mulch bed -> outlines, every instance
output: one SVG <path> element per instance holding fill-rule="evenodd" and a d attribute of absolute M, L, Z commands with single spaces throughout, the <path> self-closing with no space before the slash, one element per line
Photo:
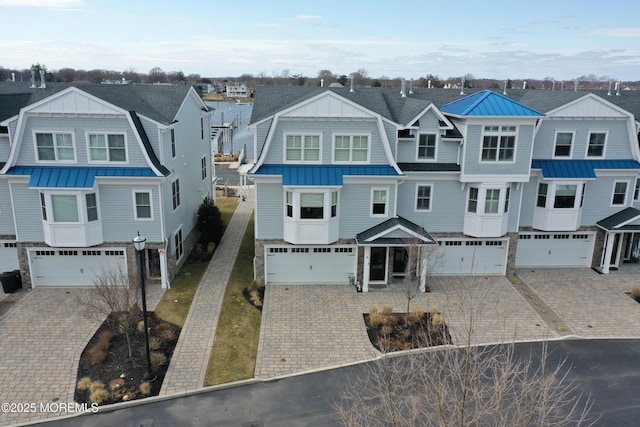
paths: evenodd
<path fill-rule="evenodd" d="M 158 378 L 151 383 L 151 389 L 147 395 L 143 395 L 138 388 L 143 381 L 143 376 L 146 370 L 145 338 L 144 333 L 137 330 L 131 334 L 132 357 L 129 358 L 127 341 L 124 333 L 119 333 L 110 320 L 114 319 L 115 313 L 111 314 L 109 319 L 105 320 L 82 352 L 79 362 L 77 380 L 88 376 L 93 382 L 100 382 L 104 385 L 109 397 L 102 404 L 115 403 L 124 400 L 132 400 L 159 394 L 172 355 L 181 331 L 180 327 L 158 319 L 153 312 L 148 312 L 149 339 L 151 343 L 155 341 L 160 346 L 150 351 L 162 353 L 167 361 L 160 366 L 153 367 L 153 372 Z M 89 351 L 98 342 L 103 331 L 108 331 L 114 334 L 105 359 L 102 363 L 94 364 L 89 363 Z M 74 400 L 79 403 L 90 403 L 89 399 L 90 391 L 80 389 L 76 386 Z"/>
<path fill-rule="evenodd" d="M 419 348 L 452 344 L 452 340 L 447 326 L 444 322 L 435 326 L 432 321 L 432 315 L 429 313 L 425 313 L 421 316 L 413 313 L 409 314 L 409 322 L 407 323 L 407 313 L 391 313 L 389 314 L 379 314 L 381 322 L 371 327 L 370 314 L 363 314 L 366 327 L 369 338 L 372 344 L 375 348 L 384 353 Z"/>

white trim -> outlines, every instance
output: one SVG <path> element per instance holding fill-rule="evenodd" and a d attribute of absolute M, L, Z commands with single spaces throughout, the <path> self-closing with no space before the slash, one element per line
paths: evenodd
<path fill-rule="evenodd" d="M 85 131 L 85 137 L 87 156 L 87 163 L 90 164 L 111 165 L 115 165 L 120 166 L 129 164 L 129 159 L 128 140 L 126 132 L 105 132 Z M 122 135 L 124 139 L 125 161 L 114 161 L 110 160 L 108 137 L 108 136 L 112 135 Z M 107 160 L 92 160 L 91 154 L 90 135 L 105 136 L 105 149 L 107 156 Z"/>
<path fill-rule="evenodd" d="M 552 156 L 553 159 L 570 159 L 573 157 L 573 153 L 575 145 L 575 130 L 568 131 L 555 129 L 554 140 Z M 560 156 L 556 155 L 556 151 L 558 138 L 558 133 L 567 134 L 571 134 L 571 141 L 569 154 L 566 156 Z"/>
<path fill-rule="evenodd" d="M 73 130 L 69 131 L 60 131 L 38 130 L 33 129 L 32 132 L 32 137 L 34 152 L 34 159 L 37 164 L 43 164 L 47 165 L 56 164 L 78 164 L 78 159 L 76 146 L 75 133 Z M 53 146 L 55 158 L 54 160 L 40 160 L 38 152 L 37 138 L 37 134 L 51 134 L 53 141 Z M 73 160 L 62 160 L 58 159 L 58 147 L 56 143 L 55 135 L 70 135 L 71 139 L 74 158 Z"/>
<path fill-rule="evenodd" d="M 630 181 L 628 180 L 615 180 L 613 183 L 611 196 L 610 203 L 610 207 L 627 207 L 628 205 L 629 195 Z M 623 202 L 620 204 L 614 204 L 615 191 L 617 183 L 625 183 L 626 185 L 625 187 L 624 198 Z"/>
<path fill-rule="evenodd" d="M 604 159 L 606 156 L 606 150 L 608 143 L 608 138 L 609 130 L 590 130 L 587 135 L 585 155 L 584 153 L 585 159 Z M 602 148 L 602 154 L 599 156 L 589 156 L 588 154 L 591 136 L 593 134 L 605 134 L 604 142 Z"/>
<path fill-rule="evenodd" d="M 154 220 L 153 207 L 154 209 L 153 200 L 153 195 L 151 190 L 145 189 L 137 189 L 133 188 L 135 189 L 131 189 L 133 202 L 133 215 L 134 221 L 146 221 L 146 222 Z M 136 197 L 136 193 L 146 193 L 149 195 L 150 217 L 148 218 L 138 217 L 137 212 L 137 206 L 138 208 Z"/>
<path fill-rule="evenodd" d="M 389 216 L 389 197 L 390 187 L 372 187 L 370 192 L 370 196 L 369 213 L 370 217 L 374 217 L 385 218 Z M 374 199 L 374 195 L 376 191 L 385 191 L 385 210 L 384 214 L 374 214 L 373 211 Z"/>
<path fill-rule="evenodd" d="M 422 213 L 425 212 L 431 212 L 433 207 L 433 198 L 434 190 L 433 192 L 434 183 L 424 183 L 416 182 L 415 189 L 414 206 L 414 212 Z M 430 187 L 429 194 L 429 209 L 418 209 L 417 205 L 418 201 L 418 191 L 419 187 Z"/>

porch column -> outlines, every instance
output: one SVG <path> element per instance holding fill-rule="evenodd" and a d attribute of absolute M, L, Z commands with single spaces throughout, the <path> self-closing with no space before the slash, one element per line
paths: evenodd
<path fill-rule="evenodd" d="M 168 274 L 167 263 L 166 252 L 163 248 L 158 250 L 160 263 L 161 281 L 161 288 L 166 289 L 170 288 L 170 283 L 168 279 Z"/>
<path fill-rule="evenodd" d="M 428 268 L 426 256 L 423 252 L 423 248 L 421 246 L 419 249 L 419 256 L 418 260 L 419 264 L 418 269 L 419 267 L 419 277 L 420 283 L 419 292 L 426 292 L 426 284 L 427 268 Z"/>
<path fill-rule="evenodd" d="M 370 278 L 370 266 L 371 250 L 371 246 L 364 246 L 364 250 L 363 271 L 363 279 L 362 288 L 363 292 L 368 292 L 368 286 Z"/>
<path fill-rule="evenodd" d="M 602 274 L 609 274 L 614 241 L 615 233 L 608 232 L 607 234 L 604 258 L 602 261 Z"/>

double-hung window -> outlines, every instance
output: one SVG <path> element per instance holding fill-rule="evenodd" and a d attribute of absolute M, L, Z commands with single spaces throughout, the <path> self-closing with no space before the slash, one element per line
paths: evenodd
<path fill-rule="evenodd" d="M 337 215 L 338 194 L 338 193 L 339 192 L 335 191 L 331 193 L 331 217 L 336 217 Z"/>
<path fill-rule="evenodd" d="M 554 156 L 557 157 L 571 157 L 572 149 L 573 133 L 569 132 L 557 132 L 555 141 Z"/>
<path fill-rule="evenodd" d="M 300 193 L 300 219 L 323 219 L 324 215 L 324 193 Z"/>
<path fill-rule="evenodd" d="M 495 214 L 499 213 L 499 209 L 500 189 L 487 189 L 485 197 L 485 205 L 484 214 Z"/>
<path fill-rule="evenodd" d="M 476 213 L 477 211 L 478 195 L 479 191 L 478 188 L 474 187 L 470 187 L 469 190 L 467 212 L 472 213 Z"/>
<path fill-rule="evenodd" d="M 628 183 L 625 181 L 616 181 L 614 184 L 613 193 L 611 203 L 612 206 L 624 206 L 626 202 L 626 196 Z"/>
<path fill-rule="evenodd" d="M 544 183 L 539 183 L 537 195 L 537 201 L 536 206 L 541 208 L 545 208 L 546 206 L 547 193 L 548 189 L 548 184 Z"/>
<path fill-rule="evenodd" d="M 387 216 L 387 204 L 388 196 L 387 198 L 388 190 L 386 189 L 373 189 L 372 192 L 371 215 L 374 216 Z"/>
<path fill-rule="evenodd" d="M 170 131 L 171 154 L 171 157 L 174 158 L 176 157 L 176 144 L 175 129 L 172 128 Z"/>
<path fill-rule="evenodd" d="M 320 135 L 287 135 L 285 138 L 285 160 L 288 162 L 320 162 Z"/>
<path fill-rule="evenodd" d="M 418 160 L 435 160 L 436 156 L 436 141 L 437 139 L 436 134 L 420 134 L 418 144 Z"/>
<path fill-rule="evenodd" d="M 590 132 L 589 135 L 587 154 L 587 157 L 604 157 L 604 152 L 606 140 L 606 133 L 602 132 Z"/>
<path fill-rule="evenodd" d="M 183 254 L 183 243 L 182 228 L 180 228 L 176 233 L 174 237 L 174 242 L 176 261 L 180 260 Z"/>
<path fill-rule="evenodd" d="M 367 162 L 369 157 L 369 137 L 366 135 L 336 135 L 334 138 L 334 161 L 337 162 L 361 162 L 359 163 Z"/>
<path fill-rule="evenodd" d="M 202 180 L 206 179 L 207 175 L 207 160 L 206 156 L 201 158 L 201 178 Z"/>
<path fill-rule="evenodd" d="M 513 161 L 515 154 L 516 126 L 485 126 L 484 129 L 482 150 L 481 151 L 481 161 Z"/>
<path fill-rule="evenodd" d="M 554 208 L 566 209 L 570 209 L 574 208 L 577 189 L 577 185 L 556 185 L 556 189 L 554 203 Z"/>
<path fill-rule="evenodd" d="M 416 211 L 430 211 L 431 207 L 431 201 L 432 185 L 418 185 L 416 189 L 416 208 L 415 206 Z"/>
<path fill-rule="evenodd" d="M 150 192 L 142 191 L 134 191 L 135 213 L 135 219 L 141 219 L 145 220 L 152 219 L 151 198 Z"/>
<path fill-rule="evenodd" d="M 86 208 L 87 216 L 87 222 L 98 221 L 98 211 L 96 193 L 90 193 L 85 195 Z"/>
<path fill-rule="evenodd" d="M 289 191 L 286 191 L 285 195 L 286 201 L 285 199 L 286 211 L 286 216 L 290 218 L 293 218 L 293 193 Z"/>
<path fill-rule="evenodd" d="M 125 136 L 122 134 L 89 134 L 89 145 L 90 161 L 95 162 L 126 162 L 126 151 Z"/>
<path fill-rule="evenodd" d="M 75 153 L 72 135 L 71 133 L 36 133 L 35 136 L 36 141 L 37 161 L 75 161 Z"/>
<path fill-rule="evenodd" d="M 181 202 L 180 197 L 180 184 L 179 179 L 176 179 L 176 180 L 172 182 L 172 198 L 173 208 L 174 210 L 178 208 L 179 207 Z"/>

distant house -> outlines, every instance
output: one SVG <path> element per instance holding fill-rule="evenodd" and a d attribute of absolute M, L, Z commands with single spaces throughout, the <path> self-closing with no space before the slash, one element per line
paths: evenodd
<path fill-rule="evenodd" d="M 33 88 L 23 83 L 0 83 L 0 245 L 0 270 L 21 269 L 24 287 L 59 286 L 87 286 L 105 269 L 120 268 L 134 278 L 138 273 L 136 253 L 130 241 L 138 232 L 147 239 L 145 268 L 148 276 L 168 285 L 196 242 L 195 213 L 202 200 L 212 194 L 210 144 L 210 112 L 193 87 L 186 85 L 79 85 L 47 83 L 45 88 Z"/>
<path fill-rule="evenodd" d="M 226 96 L 230 98 L 246 98 L 250 96 L 250 92 L 249 88 L 245 85 L 240 83 L 234 83 L 236 84 L 226 86 Z"/>
<path fill-rule="evenodd" d="M 385 285 L 407 274 L 422 276 L 422 268 L 407 272 L 407 255 L 414 247 L 435 260 L 431 273 L 443 275 L 506 275 L 516 268 L 591 267 L 605 273 L 640 257 L 640 155 L 638 144 L 640 93 L 629 91 L 610 97 L 606 93 L 514 90 L 505 95 L 494 91 L 414 89 L 411 94 L 396 89 L 360 88 L 260 87 L 257 91 L 250 127 L 255 133 L 254 157 L 258 160 L 248 176 L 255 182 L 255 275 L 269 283 L 346 283 L 352 275 L 366 290 Z"/>
<path fill-rule="evenodd" d="M 194 85 L 199 88 L 202 92 L 203 93 L 213 93 L 215 92 L 215 88 L 213 84 L 209 83 L 198 83 Z"/>

